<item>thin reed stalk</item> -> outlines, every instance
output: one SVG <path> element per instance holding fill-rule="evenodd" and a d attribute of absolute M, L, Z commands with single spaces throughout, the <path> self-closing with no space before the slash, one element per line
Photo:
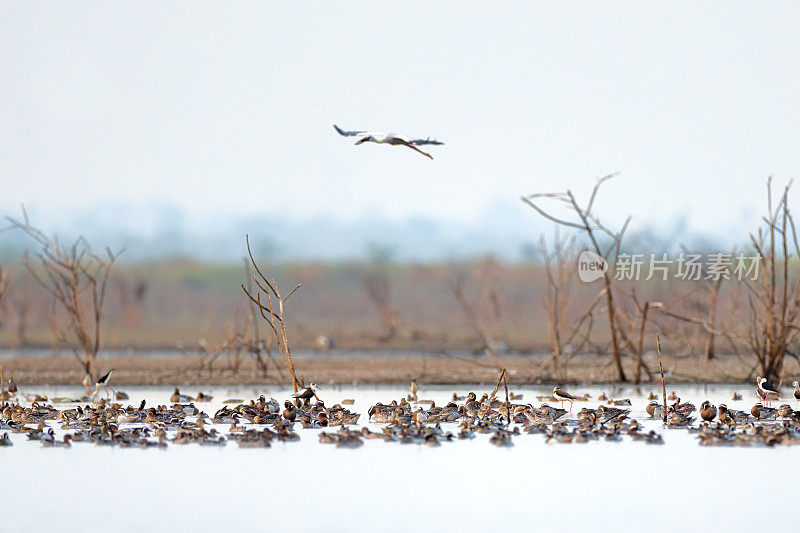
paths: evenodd
<path fill-rule="evenodd" d="M 507 416 L 507 425 L 510 425 L 512 421 L 511 417 L 510 404 L 509 394 L 507 382 L 507 372 L 504 367 L 502 374 L 505 392 Z"/>
<path fill-rule="evenodd" d="M 666 423 L 667 419 L 666 387 L 663 369 L 660 337 L 657 333 L 656 337 L 658 358 L 662 392 L 663 409 L 662 418 L 663 422 Z"/>

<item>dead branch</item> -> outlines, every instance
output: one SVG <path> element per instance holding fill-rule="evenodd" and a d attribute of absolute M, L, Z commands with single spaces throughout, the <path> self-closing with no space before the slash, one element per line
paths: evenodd
<path fill-rule="evenodd" d="M 481 350 L 489 356 L 495 364 L 497 363 L 494 348 L 494 342 L 492 337 L 484 323 L 485 322 L 477 313 L 475 307 L 466 296 L 464 290 L 465 283 L 463 274 L 459 273 L 453 277 L 445 279 L 445 281 L 451 293 L 464 313 L 473 329 L 479 337 L 482 343 Z"/>
<path fill-rule="evenodd" d="M 373 304 L 381 319 L 382 332 L 377 339 L 381 342 L 387 342 L 394 338 L 398 332 L 399 315 L 397 309 L 392 305 L 391 285 L 388 268 L 383 259 L 376 259 L 370 267 L 369 271 L 362 276 L 362 284 L 369 300 Z"/>
<path fill-rule="evenodd" d="M 546 312 L 546 318 L 551 349 L 550 361 L 553 375 L 557 380 L 562 382 L 566 380 L 564 364 L 565 351 L 580 327 L 582 320 L 577 321 L 578 328 L 574 329 L 567 339 L 563 331 L 566 325 L 568 312 L 574 300 L 574 283 L 576 278 L 577 262 L 578 256 L 574 238 L 561 238 L 556 225 L 553 243 L 549 249 L 545 237 L 540 239 L 540 252 L 544 260 L 545 272 L 545 278 L 547 289 L 543 302 Z M 594 308 L 593 304 L 590 309 Z"/>
<path fill-rule="evenodd" d="M 744 334 L 763 376 L 777 381 L 784 373 L 784 360 L 792 344 L 797 341 L 800 330 L 800 275 L 791 279 L 789 275 L 791 257 L 790 244 L 794 245 L 794 254 L 800 254 L 797 244 L 796 231 L 788 203 L 788 194 L 791 182 L 785 188 L 777 204 L 773 208 L 772 193 L 772 178 L 767 180 L 767 204 L 768 216 L 762 217 L 767 228 L 759 228 L 756 234 L 750 234 L 752 247 L 758 255 L 760 275 L 757 280 L 745 280 L 747 291 L 748 325 Z"/>
<path fill-rule="evenodd" d="M 112 268 L 122 251 L 115 253 L 106 247 L 104 258 L 96 254 L 86 239 L 79 236 L 71 246 L 63 247 L 56 237 L 50 239 L 44 232 L 32 225 L 23 206 L 22 211 L 23 219 L 19 220 L 9 216 L 4 217 L 11 224 L 4 230 L 19 229 L 34 240 L 41 247 L 34 259 L 26 252 L 23 259 L 23 265 L 40 287 L 52 297 L 54 302 L 51 323 L 54 334 L 58 342 L 69 347 L 88 375 L 95 379 L 95 359 L 101 347 L 101 326 L 107 285 Z"/>
<path fill-rule="evenodd" d="M 255 304 L 262 317 L 269 326 L 285 367 L 291 375 L 294 392 L 297 392 L 300 382 L 297 377 L 286 332 L 285 315 L 285 305 L 289 298 L 299 289 L 302 284 L 295 286 L 286 296 L 282 296 L 278 285 L 274 279 L 270 281 L 261 271 L 252 254 L 248 235 L 246 239 L 248 254 L 256 274 L 251 277 L 258 287 L 259 291 L 248 290 L 244 283 L 240 286 L 253 304 Z"/>
<path fill-rule="evenodd" d="M 560 225 L 580 230 L 588 239 L 594 252 L 601 257 L 607 258 L 614 249 L 618 251 L 625 231 L 628 225 L 630 218 L 625 223 L 620 231 L 614 232 L 603 226 L 591 212 L 600 186 L 607 180 L 616 175 L 616 173 L 601 177 L 594 186 L 589 202 L 586 207 L 580 207 L 570 189 L 566 193 L 546 194 L 535 194 L 521 197 L 522 201 L 533 208 L 544 217 Z M 603 279 L 612 348 L 612 360 L 615 366 L 618 380 L 623 382 L 627 380 L 622 364 L 620 339 L 627 336 L 621 323 L 618 311 L 615 305 L 613 285 L 613 275 L 609 273 L 610 267 L 603 275 Z M 551 215 L 537 205 L 534 200 L 542 198 L 554 199 L 567 204 L 578 216 L 580 222 L 572 222 Z M 610 237 L 612 241 L 605 251 L 601 249 L 596 233 L 598 229 Z"/>
<path fill-rule="evenodd" d="M 0 305 L 1 307 L 4 301 L 8 288 L 8 277 L 1 264 L 0 267 Z"/>

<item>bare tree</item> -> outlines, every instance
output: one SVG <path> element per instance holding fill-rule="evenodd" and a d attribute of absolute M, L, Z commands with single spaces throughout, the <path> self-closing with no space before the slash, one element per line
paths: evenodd
<path fill-rule="evenodd" d="M 627 380 L 621 360 L 622 341 L 625 336 L 615 302 L 614 279 L 612 275 L 623 236 L 631 219 L 629 216 L 620 230 L 615 232 L 603 225 L 591 211 L 600 186 L 617 173 L 600 178 L 594 187 L 589 201 L 585 207 L 580 206 L 570 190 L 562 193 L 539 193 L 521 197 L 522 201 L 529 205 L 541 215 L 559 225 L 578 230 L 586 236 L 591 249 L 599 256 L 603 257 L 609 264 L 609 268 L 603 274 L 603 281 L 612 349 L 612 360 L 616 370 L 618 380 L 623 382 Z M 543 199 L 550 199 L 563 203 L 578 216 L 578 222 L 574 222 L 555 217 L 539 207 L 536 202 Z M 601 234 L 611 239 L 610 243 L 604 248 L 600 240 Z"/>
<path fill-rule="evenodd" d="M 243 321 L 240 316 L 240 310 L 237 309 L 233 321 L 224 325 L 222 331 L 224 340 L 217 344 L 212 343 L 203 338 L 199 341 L 200 347 L 207 353 L 201 363 L 201 369 L 205 367 L 209 370 L 213 370 L 213 363 L 223 355 L 227 355 L 230 369 L 233 373 L 238 373 L 244 358 L 251 351 L 254 341 L 250 336 L 253 317 L 248 314 Z M 263 371 L 263 376 L 267 376 L 267 366 L 259 364 L 259 359 L 256 359 L 256 369 Z"/>
<path fill-rule="evenodd" d="M 547 240 L 542 236 L 540 242 L 539 251 L 544 261 L 546 280 L 546 291 L 543 301 L 546 312 L 546 317 L 551 350 L 550 362 L 552 375 L 561 382 L 565 381 L 565 352 L 569 347 L 568 341 L 574 336 L 565 331 L 568 321 L 568 312 L 575 298 L 574 289 L 578 257 L 576 245 L 574 237 L 561 237 L 556 225 L 552 244 L 548 246 Z"/>
<path fill-rule="evenodd" d="M 113 285 L 115 289 L 116 296 L 116 300 L 119 310 L 120 319 L 127 325 L 133 325 L 140 322 L 142 315 L 142 309 L 147 290 L 147 283 L 140 277 L 132 273 L 117 279 Z"/>
<path fill-rule="evenodd" d="M 717 334 L 712 329 L 716 327 L 719 294 L 724 280 L 721 276 L 716 282 L 708 281 L 708 289 L 711 294 L 707 320 L 711 328 L 709 331 L 706 331 L 706 339 L 704 345 L 704 353 L 706 365 L 716 356 L 716 347 L 715 342 Z"/>
<path fill-rule="evenodd" d="M 399 314 L 392 302 L 392 297 L 389 260 L 392 253 L 386 249 L 373 246 L 369 254 L 373 256 L 362 278 L 362 284 L 368 298 L 375 308 L 380 317 L 382 332 L 378 337 L 379 342 L 388 342 L 397 335 L 399 326 Z"/>
<path fill-rule="evenodd" d="M 391 289 L 388 276 L 384 267 L 376 267 L 373 271 L 366 273 L 362 279 L 362 283 L 369 300 L 371 301 L 380 317 L 383 333 L 380 334 L 378 340 L 382 342 L 387 342 L 396 336 L 398 328 L 398 313 L 392 304 L 391 297 Z"/>
<path fill-rule="evenodd" d="M 1 264 L 0 267 L 0 304 L 1 306 L 4 300 L 4 297 L 8 288 L 8 278 L 7 274 Z"/>
<path fill-rule="evenodd" d="M 258 288 L 258 291 L 249 290 L 245 284 L 241 285 L 244 292 L 257 307 L 262 317 L 268 324 L 272 332 L 275 343 L 280 353 L 284 365 L 291 375 L 294 391 L 297 392 L 300 384 L 296 374 L 286 331 L 285 316 L 285 304 L 292 295 L 301 287 L 302 283 L 299 284 L 283 297 L 278 286 L 274 279 L 270 281 L 260 270 L 254 258 L 250 247 L 249 236 L 246 236 L 248 254 L 255 273 L 251 278 Z"/>
<path fill-rule="evenodd" d="M 543 216 L 561 226 L 577 230 L 585 236 L 590 250 L 605 260 L 608 268 L 603 271 L 603 287 L 597 294 L 586 312 L 575 322 L 569 335 L 563 341 L 560 331 L 564 325 L 553 326 L 557 320 L 563 320 L 557 303 L 564 288 L 570 287 L 565 281 L 556 281 L 553 266 L 546 261 L 550 299 L 545 301 L 552 340 L 555 338 L 554 353 L 559 353 L 577 337 L 584 324 L 588 323 L 589 327 L 583 337 L 583 345 L 591 344 L 589 336 L 595 308 L 601 299 L 605 300 L 609 327 L 612 361 L 619 381 L 628 381 L 622 363 L 622 354 L 633 356 L 635 362 L 633 380 L 639 384 L 643 372 L 653 379 L 653 374 L 643 360 L 644 340 L 648 325 L 654 323 L 650 310 L 655 308 L 664 311 L 666 315 L 679 320 L 688 320 L 679 314 L 667 312 L 662 302 L 640 299 L 633 288 L 627 293 L 616 282 L 614 275 L 623 237 L 631 219 L 627 218 L 620 230 L 615 232 L 604 226 L 591 211 L 600 186 L 616 174 L 611 174 L 599 179 L 594 187 L 590 198 L 585 207 L 580 206 L 571 192 L 534 194 L 521 199 Z M 543 210 L 536 202 L 543 199 L 555 200 L 566 205 L 568 210 L 577 214 L 578 222 L 558 218 Z M 571 269 L 568 277 L 574 281 L 575 270 Z M 577 256 L 569 258 L 572 264 L 577 264 Z M 558 263 L 561 259 L 556 255 L 550 258 Z M 561 266 L 560 277 L 564 279 L 565 272 Z M 661 325 L 657 325 L 657 332 L 662 330 Z M 705 320 L 699 320 L 695 322 L 705 324 Z"/>
<path fill-rule="evenodd" d="M 795 226 L 789 209 L 788 194 L 791 184 L 787 185 L 778 203 L 773 207 L 771 178 L 767 181 L 768 205 L 768 216 L 763 217 L 767 229 L 759 228 L 757 234 L 750 234 L 752 246 L 759 256 L 760 274 L 757 281 L 747 283 L 748 293 L 749 322 L 747 337 L 751 350 L 755 357 L 762 376 L 776 380 L 782 375 L 784 358 L 787 354 L 798 357 L 790 348 L 800 332 L 800 276 L 790 276 L 790 259 L 793 253 L 800 255 Z"/>
<path fill-rule="evenodd" d="M 56 238 L 50 238 L 39 229 L 31 225 L 27 213 L 23 207 L 23 221 L 6 216 L 11 225 L 5 229 L 20 229 L 32 238 L 41 248 L 33 259 L 26 251 L 22 263 L 34 279 L 54 300 L 54 309 L 60 309 L 64 315 L 53 317 L 52 326 L 57 341 L 69 348 L 88 374 L 95 380 L 95 359 L 101 347 L 101 327 L 106 288 L 112 268 L 120 252 L 114 254 L 109 248 L 105 249 L 105 258 L 95 254 L 87 240 L 82 237 L 77 238 L 71 246 L 63 247 Z"/>
<path fill-rule="evenodd" d="M 482 312 L 494 340 L 496 341 L 505 337 L 502 326 L 502 308 L 500 294 L 498 287 L 498 276 L 499 264 L 496 258 L 491 255 L 486 255 L 479 263 L 476 273 L 476 277 L 479 284 L 479 300 Z"/>
<path fill-rule="evenodd" d="M 475 274 L 469 274 L 463 270 L 457 270 L 455 274 L 445 279 L 445 283 L 481 342 L 480 350 L 493 359 L 500 352 L 506 350 L 505 343 L 501 340 L 504 336 L 499 324 L 502 312 L 494 271 L 498 265 L 493 257 L 486 257 L 477 266 Z M 468 295 L 469 286 L 477 285 L 472 294 Z"/>
<path fill-rule="evenodd" d="M 5 271 L 0 264 L 0 312 L 2 312 L 9 286 L 8 281 L 8 277 Z M 4 325 L 0 319 L 0 329 Z"/>
<path fill-rule="evenodd" d="M 247 351 L 254 357 L 257 368 L 261 369 L 264 378 L 268 375 L 268 367 L 265 359 L 268 359 L 274 363 L 271 352 L 272 339 L 262 339 L 258 322 L 259 307 L 255 303 L 251 301 L 248 306 L 249 314 L 249 318 L 248 322 L 252 329 L 252 336 L 247 336 L 245 340 Z M 245 284 L 248 291 L 252 294 L 252 274 L 248 258 L 243 258 L 245 270 Z"/>
<path fill-rule="evenodd" d="M 27 332 L 31 316 L 32 307 L 30 299 L 24 291 L 16 290 L 8 299 L 10 307 L 16 318 L 16 335 L 18 345 L 23 347 L 29 344 Z"/>
<path fill-rule="evenodd" d="M 491 356 L 495 356 L 491 349 L 492 340 L 483 323 L 478 316 L 473 305 L 465 294 L 465 283 L 464 274 L 460 272 L 454 276 L 446 280 L 447 286 L 464 313 L 473 329 L 478 336 L 482 344 L 481 349 Z"/>
<path fill-rule="evenodd" d="M 643 369 L 648 374 L 649 379 L 653 377 L 651 372 L 645 364 L 643 359 L 644 351 L 644 340 L 647 328 L 649 311 L 654 308 L 664 308 L 662 303 L 648 300 L 640 301 L 634 289 L 631 289 L 630 300 L 633 306 L 633 313 L 627 314 L 624 309 L 620 307 L 620 316 L 624 318 L 627 322 L 629 331 L 636 331 L 637 335 L 634 342 L 632 338 L 625 341 L 633 355 L 635 362 L 633 382 L 636 384 L 640 383 Z"/>
<path fill-rule="evenodd" d="M 203 339 L 201 346 L 205 351 L 206 355 L 201 364 L 201 368 L 206 365 L 210 371 L 213 366 L 213 362 L 224 354 L 228 354 L 232 372 L 238 373 L 244 355 L 250 354 L 254 359 L 256 370 L 262 371 L 262 377 L 267 378 L 269 368 L 266 361 L 269 361 L 280 371 L 271 354 L 272 338 L 262 339 L 259 326 L 259 306 L 254 302 L 248 301 L 247 309 L 248 313 L 244 320 L 240 320 L 239 309 L 235 312 L 233 323 L 223 326 L 223 333 L 224 341 L 218 345 L 212 345 Z M 252 277 L 249 258 L 244 258 L 245 274 L 245 280 L 244 284 L 246 292 L 253 294 Z"/>

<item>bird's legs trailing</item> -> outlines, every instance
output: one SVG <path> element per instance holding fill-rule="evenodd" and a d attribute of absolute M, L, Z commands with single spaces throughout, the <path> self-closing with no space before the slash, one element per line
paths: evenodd
<path fill-rule="evenodd" d="M 433 159 L 433 157 L 429 154 L 419 149 L 415 146 L 411 144 L 407 143 L 405 143 L 405 147 L 406 146 L 428 157 L 428 158 Z"/>

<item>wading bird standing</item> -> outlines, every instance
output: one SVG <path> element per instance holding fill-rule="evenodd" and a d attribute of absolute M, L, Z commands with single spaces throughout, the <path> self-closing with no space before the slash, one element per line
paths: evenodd
<path fill-rule="evenodd" d="M 553 392 L 553 397 L 557 400 L 562 402 L 562 408 L 565 401 L 570 402 L 570 412 L 572 407 L 572 403 L 577 399 L 572 395 L 563 390 L 558 387 L 554 387 Z"/>
<path fill-rule="evenodd" d="M 105 389 L 110 394 L 114 393 L 114 396 L 110 396 L 113 398 L 116 394 L 116 393 L 109 385 L 111 375 L 114 370 L 112 369 L 97 380 L 95 384 L 96 387 L 94 395 L 95 397 L 101 389 Z"/>
<path fill-rule="evenodd" d="M 431 138 L 421 139 L 416 139 L 392 133 L 387 134 L 383 133 L 368 131 L 346 131 L 341 129 L 334 123 L 334 127 L 339 134 L 343 136 L 354 137 L 359 137 L 355 144 L 359 145 L 365 142 L 372 142 L 381 144 L 400 145 L 406 146 L 432 159 L 431 155 L 417 148 L 420 145 L 443 145 L 444 143 Z"/>
<path fill-rule="evenodd" d="M 770 396 L 774 396 L 776 400 L 779 398 L 780 394 L 776 385 L 775 385 L 767 379 L 759 376 L 757 379 L 757 389 L 758 395 L 764 399 L 766 404 L 769 405 L 771 399 Z"/>
<path fill-rule="evenodd" d="M 298 399 L 302 399 L 305 404 L 308 404 L 310 399 L 311 398 L 316 396 L 316 391 L 319 387 L 315 383 L 311 382 L 310 386 L 296 393 L 292 394 L 292 397 Z"/>

